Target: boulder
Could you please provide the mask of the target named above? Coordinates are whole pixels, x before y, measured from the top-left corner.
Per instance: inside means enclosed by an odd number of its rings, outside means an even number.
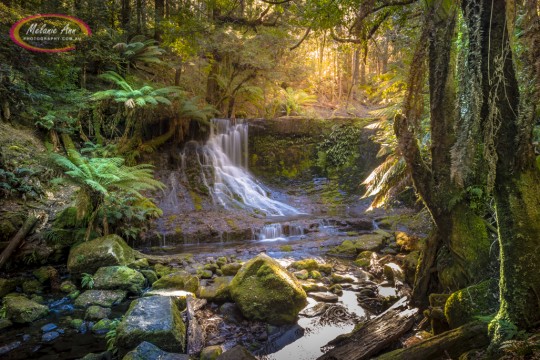
[[[118,304],[124,300],[127,296],[127,292],[122,290],[88,290],[78,296],[74,302],[75,306],[82,307],[87,307],[92,305],[96,305],[104,307],[110,307],[114,305]]]
[[[296,261],[291,264],[291,268],[292,267],[299,270],[305,270],[310,271],[319,269],[319,265],[317,261],[313,259],[306,259],[302,260]]]
[[[58,272],[54,267],[50,266],[43,266],[33,271],[33,275],[37,278],[39,282],[43,284],[51,280],[52,279],[58,279],[59,274],[58,273]]]
[[[140,270],[140,271],[146,279],[150,285],[151,284],[152,284],[158,280],[158,277],[155,271],[151,270]]]
[[[164,360],[189,360],[189,356],[186,354],[169,353],[162,350],[156,346],[149,342],[143,340],[136,348],[125,355],[122,360],[157,360],[155,359]]]
[[[67,281],[63,281],[60,285],[60,291],[61,291],[68,294],[73,292],[77,290],[77,286],[70,281],[71,280],[65,280]]]
[[[107,318],[105,318],[98,321],[98,322],[93,325],[91,330],[93,334],[100,335],[104,335],[108,333],[111,328],[113,321]]]
[[[37,280],[25,280],[22,285],[22,289],[25,294],[41,294],[43,291],[43,285]]]
[[[358,253],[365,251],[374,251],[379,250],[383,248],[387,237],[385,234],[374,233],[370,234],[362,235],[355,239],[349,240],[345,240],[342,244],[335,247],[328,251],[328,254],[340,257],[345,257],[352,258],[356,257]]]
[[[215,302],[224,302],[230,300],[230,285],[232,281],[233,277],[231,276],[215,277],[212,283],[205,286],[201,286],[198,291],[197,296],[204,299]]]
[[[105,308],[97,305],[93,305],[88,307],[85,314],[85,318],[86,320],[97,321],[106,318],[110,315],[111,311],[111,309],[109,308]]]
[[[294,323],[299,312],[307,303],[306,294],[298,280],[276,261],[265,254],[260,254],[244,264],[232,281],[230,291],[232,297],[245,317],[249,319],[264,321],[276,325]]]
[[[300,280],[304,280],[308,279],[309,275],[309,274],[308,270],[304,270],[297,271],[292,274],[296,277],[296,278]]]
[[[0,297],[3,297],[8,294],[15,290],[17,283],[15,280],[11,279],[0,278]]]
[[[126,314],[124,319],[118,326],[116,330],[117,334],[117,343],[120,348],[127,350],[132,349],[143,341],[147,341],[151,342],[163,350],[173,352],[179,352],[183,351],[185,347],[186,329],[176,301],[173,297],[153,296],[137,299],[132,302]]]
[[[144,287],[146,281],[143,275],[139,272],[126,266],[108,266],[108,267],[100,267],[94,275],[94,289],[109,290],[125,290],[133,294],[140,294]]]
[[[196,293],[199,287],[199,279],[185,271],[179,271],[162,276],[159,280],[152,284],[152,289],[156,290],[163,289],[168,289],[183,290],[191,292]]]
[[[217,360],[256,360],[256,356],[255,358],[245,347],[238,345],[225,352],[218,357]]]
[[[73,274],[94,273],[101,267],[110,266],[120,266],[127,265],[135,260],[134,252],[123,239],[116,235],[110,235],[82,243],[71,249],[68,259],[67,267],[69,272]]]
[[[403,282],[405,279],[405,274],[403,270],[402,270],[400,266],[394,263],[390,262],[390,263],[385,264],[383,268],[383,273],[386,278],[391,282],[395,283],[396,282]]]
[[[201,352],[199,360],[215,360],[221,355],[223,351],[220,345],[216,345],[212,346],[209,346],[204,348]]]
[[[4,299],[4,305],[6,313],[6,318],[15,323],[29,323],[46,316],[49,312],[48,307],[37,303],[19,294],[7,294]]]
[[[486,316],[496,313],[499,307],[499,285],[497,279],[490,279],[475,285],[453,292],[446,302],[444,309],[445,316],[449,324],[452,329],[459,327],[474,320],[479,316]]]
[[[170,274],[174,272],[174,269],[170,266],[163,265],[159,263],[158,263],[154,265],[154,269],[158,277],[162,277],[166,275]]]
[[[225,276],[235,276],[242,266],[242,264],[238,263],[231,263],[229,264],[224,264],[220,269]]]
[[[328,292],[311,292],[313,293],[309,293],[309,296],[314,299],[318,301],[327,302],[337,302],[339,297],[335,294]]]

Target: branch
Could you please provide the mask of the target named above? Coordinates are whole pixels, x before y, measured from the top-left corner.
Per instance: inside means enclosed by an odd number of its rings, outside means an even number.
[[[274,1],[264,0],[260,0],[265,3],[274,5],[278,5],[286,3],[293,1],[291,0]]]
[[[363,44],[371,39],[385,20],[390,16],[390,12],[388,12],[382,16],[372,27],[367,34],[363,35],[362,37],[358,39],[348,38],[339,38],[335,33],[333,29],[331,29],[331,35],[334,40],[341,43]]]
[[[308,27],[302,38],[293,46],[288,49],[291,51],[299,47],[304,41],[307,38],[311,31],[311,27]]]

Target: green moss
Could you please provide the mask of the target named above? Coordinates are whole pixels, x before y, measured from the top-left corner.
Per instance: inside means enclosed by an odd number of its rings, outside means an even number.
[[[291,264],[291,268],[292,267],[299,270],[305,270],[310,271],[319,269],[319,265],[317,261],[313,259],[306,259],[302,260],[296,261]]]
[[[194,191],[190,189],[189,193],[193,203],[196,212],[197,211],[201,211],[203,210],[202,203],[202,199],[200,195]]]
[[[158,277],[162,277],[166,275],[170,274],[174,272],[174,270],[172,267],[163,265],[158,263],[154,265],[154,269],[158,276]]]
[[[322,278],[322,276],[320,272],[316,270],[314,270],[309,272],[309,277],[313,279],[318,279]]]
[[[183,290],[191,292],[196,293],[199,287],[199,280],[197,277],[190,274],[185,271],[179,271],[166,275],[162,277],[151,286],[155,290],[164,289],[168,289]]]
[[[34,301],[28,299],[24,296],[17,294],[7,294],[4,299],[4,305],[6,312],[6,317],[15,323],[29,323],[34,321],[47,315],[49,311],[47,306],[41,305]]]
[[[242,264],[238,263],[230,263],[228,264],[224,264],[221,268],[222,273],[227,276],[236,275],[242,266]]]
[[[319,271],[324,274],[328,275],[332,273],[333,269],[333,265],[328,263],[323,263],[325,264],[319,264]]]
[[[94,289],[114,290],[118,289],[127,291],[134,294],[141,294],[145,284],[145,277],[139,272],[126,266],[110,266],[108,267],[101,267],[94,275]]]
[[[232,276],[225,276],[223,277],[218,277],[214,278],[212,284],[205,286],[201,286],[198,291],[197,296],[201,298],[208,299],[209,301],[220,302],[224,302],[230,300],[230,284],[233,278]]]
[[[230,218],[226,218],[225,220],[227,224],[231,229],[235,231],[238,230],[238,226],[235,220]]]
[[[293,251],[293,247],[290,245],[284,245],[280,246],[280,251],[285,252],[291,252]]]

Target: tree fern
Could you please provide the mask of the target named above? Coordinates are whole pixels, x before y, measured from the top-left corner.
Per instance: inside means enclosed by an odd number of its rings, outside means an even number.
[[[156,41],[152,39],[146,39],[142,34],[134,37],[128,42],[120,42],[112,47],[118,52],[125,63],[127,63],[128,67],[133,66],[137,68],[139,63],[151,63],[158,64],[162,63],[161,57],[165,52],[165,50],[156,45]]]

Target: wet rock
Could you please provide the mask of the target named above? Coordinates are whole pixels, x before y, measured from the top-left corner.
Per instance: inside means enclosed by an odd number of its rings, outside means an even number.
[[[242,264],[238,263],[234,262],[236,263],[224,264],[220,269],[225,276],[232,276],[236,275],[242,266]]]
[[[199,360],[214,360],[218,358],[222,353],[223,351],[220,345],[215,345],[213,346],[209,346],[204,348],[201,352]]]
[[[334,284],[336,285],[332,285],[329,289],[329,291],[339,296],[341,296],[343,293],[343,286],[339,284]]]
[[[221,305],[219,311],[225,321],[237,324],[240,324],[244,319],[244,318],[239,308],[236,304],[232,303],[223,303],[225,304]]]
[[[331,282],[336,284],[345,283],[350,283],[354,282],[354,279],[350,277],[337,274],[333,273],[330,278]]]
[[[53,323],[49,323],[41,327],[41,331],[44,332],[48,332],[56,329],[59,327],[55,324]]]
[[[328,304],[321,302],[319,302],[313,306],[303,310],[300,314],[301,315],[307,317],[314,317],[318,316],[322,314],[326,311],[329,306]]]
[[[85,308],[92,305],[96,305],[104,307],[110,307],[114,305],[118,304],[124,300],[127,296],[127,292],[122,290],[87,290],[78,297],[76,299],[74,303],[76,306]]]
[[[6,311],[6,318],[15,323],[29,323],[34,321],[47,315],[49,311],[47,307],[26,298],[25,296],[17,294],[7,294],[4,299],[4,304]]]
[[[208,279],[212,278],[213,274],[212,271],[203,269],[201,269],[197,271],[197,275],[202,279]]]
[[[189,356],[186,354],[169,353],[162,350],[156,346],[149,342],[143,340],[136,348],[125,355],[122,360],[185,360],[189,360]]]
[[[313,259],[306,259],[302,260],[296,261],[291,264],[291,267],[300,270],[307,270],[308,272],[314,270],[319,270],[319,265],[317,261]]]
[[[94,289],[109,290],[125,290],[133,294],[140,294],[144,287],[146,281],[144,277],[141,273],[126,266],[108,266],[108,267],[100,267],[94,275]]]
[[[172,267],[164,265],[158,263],[154,265],[154,269],[157,274],[160,278],[164,276],[172,273],[175,271]]]
[[[331,249],[327,254],[342,257],[347,257],[351,258],[356,257],[358,253],[369,250],[370,251],[375,251],[381,249],[384,245],[387,237],[381,234],[374,233],[360,236],[358,238],[350,240],[346,240],[340,245]]]
[[[218,277],[214,278],[212,283],[205,286],[200,286],[197,294],[199,298],[207,299],[208,301],[219,302],[223,302],[231,299],[230,292],[230,285],[232,281],[233,277],[231,276],[226,276],[222,277]]]
[[[218,357],[217,360],[256,360],[256,358],[246,349],[242,346],[238,345],[225,352]]]
[[[314,270],[309,272],[309,277],[313,279],[318,279],[322,278],[322,276],[320,272],[316,270]]]
[[[318,301],[329,302],[337,302],[339,297],[335,294],[327,292],[312,292],[314,293],[309,293],[309,296],[314,299]]]
[[[363,218],[349,218],[345,220],[346,224],[355,229],[356,230],[361,230],[365,231],[372,230],[373,228],[373,221],[369,219]]]
[[[388,263],[383,266],[383,272],[385,277],[391,282],[403,282],[405,279],[405,275],[403,271],[400,266],[394,263]]]
[[[309,274],[308,270],[304,270],[297,271],[292,274],[296,277],[296,278],[300,280],[304,280],[308,279],[309,275]]]
[[[134,253],[132,249],[127,244],[123,239],[116,235],[109,235],[94,240],[85,242],[71,249],[68,259],[67,267],[69,272],[74,274],[89,273],[95,273],[100,267],[111,266],[120,266],[127,265],[135,260]]]
[[[140,258],[142,259],[138,259],[129,264],[128,267],[129,267],[136,270],[144,269],[149,267],[149,264],[148,259],[144,258]]]
[[[90,353],[86,355],[82,358],[79,360],[110,360],[112,359],[112,355],[111,352],[107,351],[100,353]]]
[[[71,280],[65,280],[67,281],[63,281],[60,285],[60,291],[67,294],[71,293],[77,290],[77,286],[70,281]]]
[[[152,284],[158,280],[158,277],[155,271],[151,270],[140,270],[140,273],[144,276],[148,283],[148,284]]]
[[[42,335],[42,336],[41,340],[46,343],[51,342],[55,340],[59,337],[60,337],[60,333],[56,331],[51,331]]]
[[[380,250],[380,251],[381,254],[386,255],[384,254],[396,255],[397,253],[397,251],[391,247],[387,247]]]
[[[479,316],[491,315],[497,311],[499,306],[499,287],[497,279],[491,279],[452,293],[446,302],[444,309],[445,316],[451,328],[456,328],[474,320]]]
[[[274,324],[294,323],[299,311],[307,304],[306,295],[299,281],[276,261],[265,254],[260,254],[244,264],[231,283],[230,291],[233,299],[239,307],[245,317],[249,319],[259,320]]]
[[[54,280],[58,279],[58,272],[54,267],[50,266],[43,266],[33,271],[33,274],[41,284],[52,281],[51,280],[51,278],[54,282]]]
[[[25,294],[41,294],[43,291],[43,285],[37,280],[28,280],[22,283],[22,289]]]
[[[319,264],[319,271],[324,274],[329,275],[332,273],[333,269],[333,268],[332,264],[324,263],[326,264]]]
[[[18,341],[16,341],[0,347],[0,356],[8,353],[11,351],[16,349],[21,346],[22,342]]]
[[[98,321],[98,322],[93,325],[91,330],[93,334],[100,335],[105,335],[110,329],[113,321],[109,319],[105,318]]]
[[[0,330],[2,330],[9,327],[13,325],[13,324],[9,319],[1,318],[0,319]]]
[[[152,290],[165,289],[172,289],[190,291],[188,292],[196,293],[199,287],[199,279],[185,271],[179,271],[162,276],[159,280],[152,284]]]
[[[85,323],[82,319],[72,319],[69,324],[70,327],[78,331],[83,333],[86,332],[86,328]],[[83,328],[84,326],[84,330]],[[85,331],[82,331],[83,330]]]
[[[8,294],[15,290],[17,283],[15,280],[11,279],[0,278],[0,298],[3,297]]]
[[[133,348],[143,341],[149,341],[165,351],[178,351],[184,349],[186,334],[185,326],[183,321],[175,299],[171,297],[152,296],[138,299],[132,302],[127,312],[123,321],[117,326],[117,343],[119,347],[128,350]]]
[[[353,274],[357,278],[359,282],[363,282],[367,280],[369,280],[373,278],[373,275],[370,273],[364,270],[360,269],[356,269]]]
[[[302,282],[301,284],[303,289],[306,293],[322,291],[328,291],[328,289],[326,286],[315,283],[307,282]]]
[[[100,320],[106,318],[110,315],[111,311],[111,309],[95,305],[92,305],[87,308],[85,315],[85,319],[88,320],[96,320],[94,321]]]
[[[363,268],[368,268],[371,264],[373,253],[372,251],[364,251],[360,253],[359,253],[354,263],[356,265]]]

